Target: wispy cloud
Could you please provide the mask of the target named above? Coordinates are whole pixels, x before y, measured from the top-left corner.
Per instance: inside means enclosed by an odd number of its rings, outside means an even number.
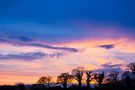
[[[108,58],[112,58],[116,60],[119,60],[125,62],[130,62],[134,61],[135,57],[135,53],[128,52],[116,51],[115,52],[111,52],[113,53],[107,55],[106,57]]]
[[[113,64],[110,62],[108,63],[106,63],[101,65],[102,67],[113,68],[121,67],[123,65],[121,64]]]
[[[22,59],[20,60],[31,60],[40,59],[44,57],[54,58],[58,58],[64,55],[63,53],[57,53],[59,52],[54,53],[50,53],[36,52],[30,52],[28,53],[14,53],[4,54],[0,54],[0,59],[3,60],[14,60],[14,59],[18,60]]]
[[[18,38],[14,37],[6,38],[5,37],[1,37],[0,40],[0,42],[4,43],[4,42],[16,45],[23,46],[29,46],[38,47],[50,49],[57,50],[63,50],[71,52],[79,52],[80,50],[80,49],[69,47],[55,46],[47,45],[40,42],[36,40],[26,37],[16,37]]]
[[[13,39],[19,40],[25,42],[35,41],[34,40],[34,39],[22,36],[20,37],[10,37]]]
[[[115,47],[115,45],[113,44],[107,44],[103,45],[99,45],[98,47],[106,49],[111,49]]]
[[[46,48],[51,49],[60,50],[64,50],[74,52],[79,52],[79,49],[66,47],[58,47],[47,45],[36,43],[30,43],[28,44],[23,44],[26,45],[33,46]]]
[[[13,60],[14,59],[21,60],[19,59],[24,60],[30,60],[39,59],[45,56],[45,54],[41,52],[33,52],[29,53],[20,53],[16,54],[18,53],[14,54],[16,53],[12,54],[14,53],[10,54],[0,54],[0,59],[3,60]]]

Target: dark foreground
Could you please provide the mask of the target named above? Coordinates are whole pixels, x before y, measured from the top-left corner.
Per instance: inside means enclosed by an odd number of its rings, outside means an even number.
[[[135,90],[135,86],[117,86],[105,85],[99,88],[100,87],[89,88],[85,87],[85,86],[81,88],[79,88],[76,86],[72,86],[67,88],[63,88],[59,86],[53,87],[48,87],[50,88],[46,87],[42,87],[41,85],[29,85],[31,86],[25,85],[17,85],[13,86],[9,85],[2,85],[4,86],[0,86],[0,90]]]

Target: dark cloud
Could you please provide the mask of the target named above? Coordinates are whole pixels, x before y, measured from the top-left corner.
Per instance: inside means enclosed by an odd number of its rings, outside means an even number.
[[[79,49],[66,47],[58,47],[47,45],[36,43],[30,43],[28,44],[24,44],[26,45],[33,46],[46,48],[50,49],[59,50],[64,50],[72,52],[79,52]]]
[[[35,40],[27,37],[21,36],[19,37],[10,37],[13,39],[19,40],[24,42],[28,42],[33,41]]]
[[[10,34],[5,30],[1,30],[1,27],[0,29],[0,42],[9,42],[16,41],[27,42],[34,41],[34,39],[29,36],[21,35],[18,36],[18,35],[15,36]]]
[[[36,40],[26,37],[14,37],[6,38],[8,37],[4,38],[6,37],[0,37],[0,42],[4,42],[9,43],[16,45],[25,46],[30,46],[39,47],[51,49],[58,50],[63,50],[73,52],[79,52],[80,50],[76,48],[64,47],[59,47],[48,45],[43,44],[38,42],[36,42]]]
[[[30,53],[26,53],[12,54],[0,54],[0,59],[3,59],[6,60],[4,59],[8,60],[17,59],[30,60],[39,59],[45,56],[45,54],[41,52],[32,52]]]
[[[121,67],[123,65],[121,64],[113,64],[110,62],[108,63],[106,63],[101,65],[102,67],[113,68]]]
[[[21,60],[19,59],[24,60],[31,60],[40,59],[44,57],[49,57],[53,58],[51,57],[56,58],[54,57],[58,58],[64,55],[61,53],[56,53],[58,52],[50,54],[49,53],[35,52],[31,52],[29,53],[20,53],[16,54],[18,53],[8,54],[0,54],[0,59],[7,60],[12,60],[17,59]]]
[[[99,45],[98,47],[107,49],[111,49],[114,48],[115,45],[113,44],[108,44],[104,45]]]
[[[17,42],[16,43],[16,45],[18,40],[18,44],[20,42],[31,42],[35,40],[30,38],[24,37],[9,37],[11,38],[7,37],[6,38],[4,37],[0,37],[0,42],[13,43]]]

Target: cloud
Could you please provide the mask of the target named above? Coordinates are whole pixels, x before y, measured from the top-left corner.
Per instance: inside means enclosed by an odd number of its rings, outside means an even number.
[[[113,58],[114,60],[118,60],[126,63],[129,62],[131,62],[135,60],[135,53],[131,52],[133,53],[129,52],[125,52],[119,51],[113,51],[115,52],[107,53],[109,54],[104,57],[109,58]]]
[[[51,57],[54,58],[54,57],[58,58],[64,55],[63,53],[57,53],[47,54],[46,52],[45,56],[47,57]]]
[[[121,67],[123,65],[121,64],[113,64],[110,62],[103,64],[100,66],[107,68],[114,68]]]
[[[58,58],[64,55],[65,54],[57,52],[55,53],[49,53],[35,52],[31,52],[27,53],[16,53],[4,54],[0,53],[0,59],[7,60],[11,60],[15,59],[20,60],[18,59],[25,60],[31,60],[40,59],[44,57],[54,58]]]
[[[106,49],[110,49],[114,48],[115,45],[113,44],[108,44],[104,45],[99,45],[98,47]]]
[[[58,47],[47,45],[36,43],[31,43],[27,44],[23,44],[26,45],[33,46],[46,48],[51,49],[60,50],[64,50],[74,52],[79,52],[79,50],[75,48],[63,47]]]
[[[39,59],[45,56],[45,54],[41,52],[32,52],[30,53],[20,53],[16,54],[18,53],[6,54],[0,54],[0,59],[6,60],[19,59],[26,60],[30,60]]]
[[[0,37],[0,42],[4,43],[2,42],[4,42],[17,45],[24,46],[31,46],[45,48],[57,50],[63,50],[73,52],[79,52],[80,50],[76,48],[66,47],[55,47],[57,46],[46,45],[36,40],[26,37],[5,37],[7,38],[3,37]]]
[[[1,35],[3,35],[17,37],[19,38],[20,36],[23,37],[29,37],[34,38],[40,40],[44,40],[50,43],[61,43],[73,41],[77,41],[91,39],[104,39],[108,38],[109,39],[113,39],[117,40],[119,38],[131,38],[131,39],[135,36],[134,31],[134,29],[128,27],[116,25],[108,25],[100,23],[94,23],[90,21],[82,20],[71,20],[71,21],[63,23],[64,22],[54,25],[53,24],[47,25],[43,25],[38,23],[30,22],[22,22],[14,23],[0,24],[0,33],[3,33]]]
[[[21,41],[26,42],[34,41],[35,40],[27,37],[22,36],[20,37],[11,37],[12,39],[16,39]]]
[[[112,64],[112,62],[108,62],[108,63],[103,64],[100,66],[102,67],[96,70],[93,71],[96,72],[100,73],[104,71],[107,75],[112,71],[115,71],[120,73],[121,75],[123,73],[123,69],[121,67],[124,65],[120,64]]]

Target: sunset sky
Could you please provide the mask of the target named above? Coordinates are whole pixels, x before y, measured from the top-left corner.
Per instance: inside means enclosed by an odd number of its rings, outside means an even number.
[[[18,82],[29,83],[35,83],[39,77],[49,75],[56,76],[63,72],[71,72],[72,69],[82,66],[86,69],[95,70],[103,70],[107,71],[112,68],[121,72],[123,70],[125,65],[135,60],[135,0],[0,0],[0,84],[13,84]]]

